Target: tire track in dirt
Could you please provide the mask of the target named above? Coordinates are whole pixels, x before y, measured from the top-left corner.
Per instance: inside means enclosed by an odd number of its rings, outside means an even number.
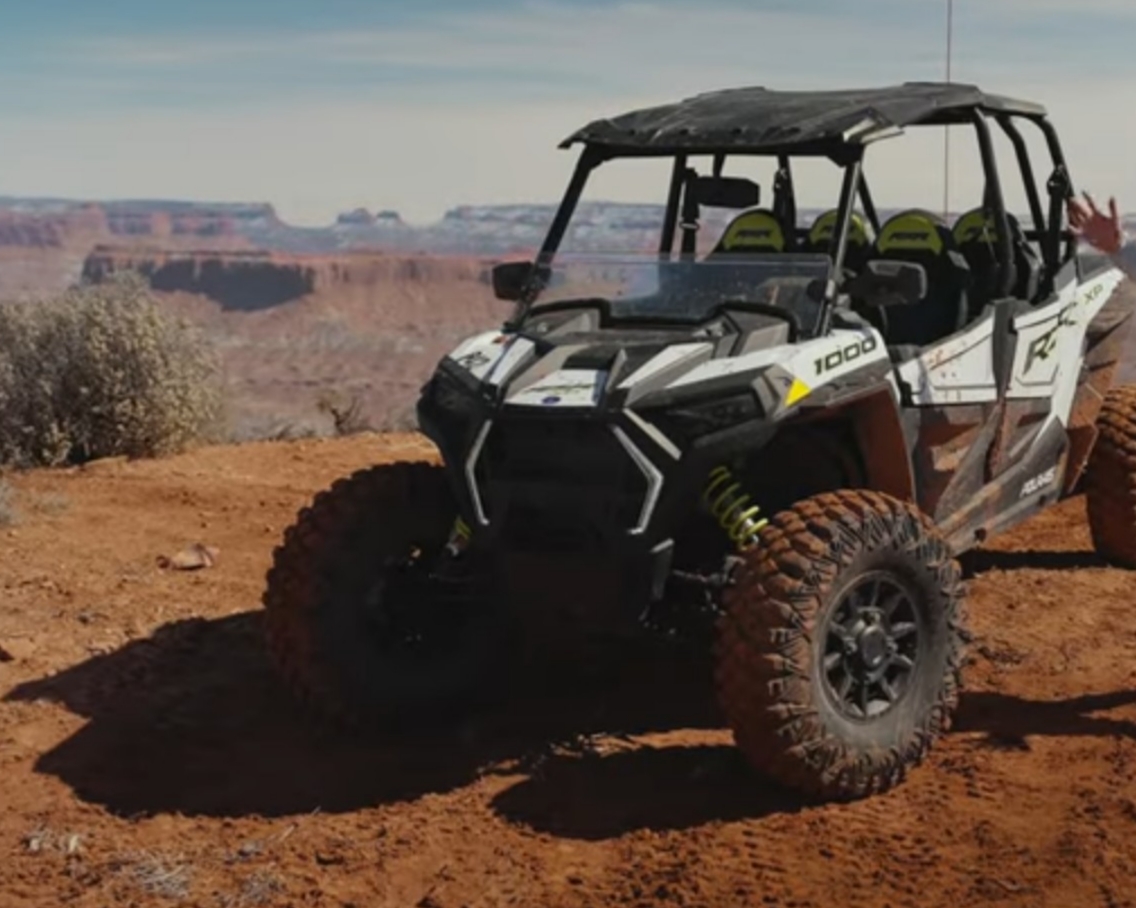
[[[1107,568],[1090,551],[1082,499],[1073,499],[965,559],[972,591],[971,621],[976,633],[956,727],[902,786],[887,795],[854,804],[810,806],[750,773],[704,696],[710,685],[699,673],[633,658],[606,686],[511,692],[510,708],[420,740],[361,742],[304,727],[261,651],[257,602],[273,544],[311,493],[359,466],[423,449],[413,439],[359,438],[211,449],[174,459],[17,476],[19,493],[66,495],[70,507],[0,532],[0,644],[15,657],[0,664],[0,894],[6,907],[138,905],[281,906],[661,906],[964,906],[969,904],[1131,906],[1136,866],[1136,683],[1136,573]],[[198,540],[222,549],[217,567],[194,573],[160,571],[153,559]],[[186,888],[177,900],[161,894],[159,870]],[[32,852],[28,835],[43,828],[46,844]],[[60,845],[79,835],[75,854]]]

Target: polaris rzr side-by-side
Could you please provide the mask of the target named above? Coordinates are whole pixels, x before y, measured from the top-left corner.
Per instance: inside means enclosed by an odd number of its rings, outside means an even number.
[[[303,510],[275,553],[264,599],[272,652],[301,695],[329,714],[360,723],[392,721],[411,712],[462,708],[500,681],[513,653],[546,618],[562,633],[650,626],[653,615],[707,612],[718,703],[740,749],[756,770],[816,797],[846,799],[888,789],[950,728],[967,640],[958,554],[1083,489],[1095,546],[1111,561],[1136,567],[1136,390],[1111,387],[1133,302],[1117,268],[1083,259],[1064,218],[1073,187],[1058,137],[1043,107],[961,85],[920,83],[868,90],[807,92],[738,88],[592,122],[563,143],[583,145],[575,172],[535,261],[499,263],[491,273],[496,294],[515,308],[501,329],[471,337],[444,358],[420,395],[418,421],[443,460],[378,465],[337,481]],[[920,208],[880,219],[866,179],[873,145],[922,125],[970,128],[984,172],[984,196],[953,224]],[[672,165],[659,246],[646,253],[567,254],[559,249],[591,172],[614,159],[661,159]],[[797,211],[794,162],[827,160],[841,176],[832,209],[802,225]],[[1030,222],[1007,211],[993,138],[1000,133],[1012,145]],[[772,201],[762,208],[762,186],[731,167],[755,156],[773,166]],[[711,249],[698,236],[708,208],[737,212]],[[1022,129],[1039,130],[1049,155],[1039,184]],[[581,565],[603,565],[613,595],[602,596]]]

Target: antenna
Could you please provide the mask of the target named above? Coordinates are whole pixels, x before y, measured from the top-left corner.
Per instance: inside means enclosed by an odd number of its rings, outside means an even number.
[[[943,215],[945,220],[949,218],[950,186],[950,166],[949,162],[950,148],[950,127],[948,123],[944,130],[944,173],[943,196]],[[946,49],[946,72],[945,81],[950,84],[952,75],[952,67],[953,7],[953,0],[946,0],[947,10]]]

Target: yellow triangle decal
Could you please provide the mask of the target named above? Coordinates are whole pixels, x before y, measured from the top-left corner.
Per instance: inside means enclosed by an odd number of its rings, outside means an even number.
[[[793,382],[785,398],[785,403],[788,407],[794,404],[811,393],[811,388],[798,378],[794,378]]]

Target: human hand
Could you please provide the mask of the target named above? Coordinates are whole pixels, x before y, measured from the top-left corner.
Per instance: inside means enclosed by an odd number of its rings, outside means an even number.
[[[1115,198],[1110,198],[1108,216],[1100,211],[1089,193],[1083,193],[1087,206],[1076,199],[1069,199],[1068,204],[1068,215],[1072,232],[1100,251],[1110,255],[1118,251],[1123,241],[1123,234],[1117,209]]]

